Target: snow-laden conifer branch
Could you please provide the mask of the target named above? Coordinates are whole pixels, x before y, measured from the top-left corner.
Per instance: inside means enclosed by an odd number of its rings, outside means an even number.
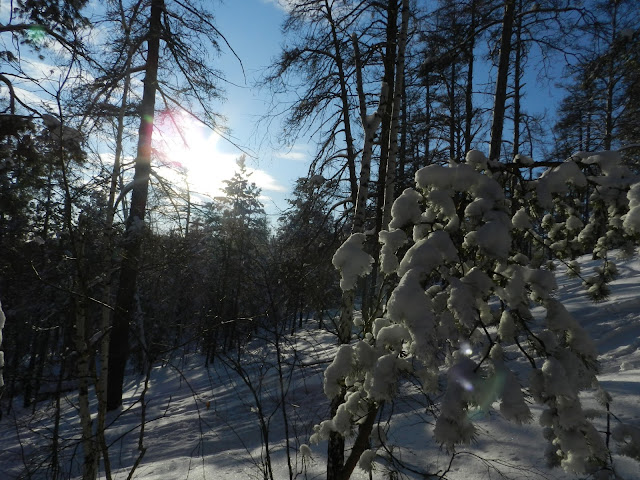
[[[518,424],[533,419],[525,394],[543,407],[541,421],[548,441],[547,460],[571,472],[587,475],[607,466],[611,459],[605,442],[582,407],[579,393],[597,386],[598,363],[596,346],[579,323],[554,296],[557,288],[551,258],[567,259],[590,251],[604,263],[596,269],[588,293],[595,299],[617,271],[606,252],[638,242],[640,227],[640,189],[637,177],[622,163],[618,152],[582,153],[523,183],[521,190],[505,195],[507,170],[493,172],[488,159],[479,151],[470,151],[464,164],[430,165],[416,172],[416,187],[405,190],[394,203],[389,229],[379,232],[381,272],[395,279],[382,314],[356,343],[342,345],[325,375],[325,393],[332,397],[346,391],[345,400],[333,417],[316,426],[312,441],[317,442],[336,432],[348,436],[366,414],[395,399],[402,376],[409,375],[419,379],[425,393],[442,395],[433,431],[434,439],[449,450],[472,441],[478,433],[468,413],[471,409],[489,410],[496,401],[502,416]],[[338,251],[333,262],[342,274],[342,288],[354,288],[357,277],[368,273],[372,259],[362,250],[364,236],[352,235]],[[635,453],[635,431],[619,427],[617,435]],[[521,357],[532,369],[528,379],[514,369],[510,359]],[[368,450],[360,463],[370,467],[376,451]],[[579,199],[587,195],[592,215],[586,215]],[[519,157],[518,162],[529,165],[529,159]],[[535,306],[546,313],[542,316],[533,311]]]

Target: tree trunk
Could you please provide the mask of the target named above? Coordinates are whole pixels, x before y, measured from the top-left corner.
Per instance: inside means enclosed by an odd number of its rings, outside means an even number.
[[[401,19],[401,28],[399,37],[393,103],[392,108],[392,119],[389,136],[389,142],[390,146],[385,181],[384,213],[383,216],[382,228],[387,230],[391,217],[391,210],[395,195],[396,173],[396,161],[398,153],[399,116],[402,103],[402,96],[404,89],[405,52],[406,48],[408,34],[409,14],[409,4],[408,0],[403,0],[403,7]]]
[[[610,150],[612,144],[614,120],[613,121],[614,99],[614,89],[616,81],[615,79],[614,56],[610,53],[607,57],[607,78],[606,101],[604,147],[605,150]],[[612,2],[613,6],[611,25],[611,46],[608,48],[612,49],[618,33],[617,24],[618,2]]]
[[[449,117],[449,158],[452,160],[456,160],[456,120],[457,112],[455,98],[456,80],[457,76],[456,61],[454,58],[451,63],[448,95],[450,116]]]
[[[340,47],[340,43],[328,0],[325,0],[325,7],[328,20],[331,26],[332,43],[334,50],[334,57],[338,73],[338,78],[340,86],[340,92],[341,106],[346,146],[347,166],[349,174],[349,182],[351,190],[351,199],[355,209],[356,199],[358,188],[356,174],[356,156],[350,122],[349,93],[346,82],[346,77]]]
[[[393,113],[393,100],[395,96],[395,74],[398,30],[397,26],[398,8],[396,0],[389,0],[387,6],[386,44],[383,58],[384,70],[384,82],[387,87],[388,102],[386,102],[382,114],[380,138],[380,155],[378,181],[375,232],[381,231],[383,227],[385,187],[385,182],[388,169],[388,162],[391,146],[391,128]],[[373,271],[374,283],[378,267],[377,252],[379,248],[376,241],[374,259],[376,259]]]
[[[370,116],[367,115],[366,102],[364,91],[362,75],[362,65],[357,37],[353,34],[352,39],[354,47],[356,69],[357,89],[359,99],[361,120],[364,131],[364,142],[361,161],[361,168],[354,217],[352,227],[352,233],[364,232],[366,204],[369,194],[370,172],[372,155],[376,132],[379,126],[385,109],[388,102],[388,87],[384,82],[381,88],[380,101],[378,108],[374,114]]]
[[[520,15],[516,23],[516,38],[515,51],[514,74],[514,94],[513,131],[513,157],[519,154],[520,138],[521,108],[521,96],[522,58],[522,38],[521,40],[522,19]],[[522,3],[520,0],[520,11],[522,8]]]
[[[369,439],[374,426],[377,415],[380,407],[374,404],[370,406],[369,411],[363,422],[359,424],[358,434],[356,438],[351,452],[336,480],[348,480],[353,472],[361,456],[368,447],[369,443]]]
[[[109,368],[107,386],[107,410],[114,410],[122,404],[122,393],[125,369],[129,352],[128,338],[130,321],[134,311],[134,299],[137,277],[139,270],[144,220],[146,209],[149,179],[151,170],[151,146],[155,106],[161,25],[161,14],[164,8],[164,0],[152,0],[151,7],[146,73],[144,83],[138,144],[130,211],[126,224],[122,258],[114,319],[109,345]]]
[[[473,109],[473,91],[474,59],[476,11],[476,1],[472,0],[470,5],[471,11],[471,15],[469,29],[470,34],[468,35],[469,39],[467,49],[468,60],[466,85],[465,94],[465,130],[464,137],[465,151],[462,153],[466,154],[471,149],[472,135]]]
[[[360,112],[365,136],[362,155],[360,178],[351,233],[359,233],[364,232],[366,203],[369,195],[370,168],[375,134],[381,121],[383,111],[387,103],[387,86],[383,83],[381,90],[380,103],[376,112],[372,116],[367,116],[366,101],[363,86],[360,56],[357,37],[353,34],[352,39],[354,47],[356,67],[357,87],[360,105]],[[350,342],[353,322],[353,314],[355,298],[355,289],[343,291],[338,330],[338,340],[340,344],[346,344]],[[336,480],[344,464],[344,437],[336,432],[331,432],[328,444],[327,480]],[[333,418],[339,406],[344,400],[344,393],[332,400],[330,413]]]
[[[97,478],[99,457],[99,447],[93,432],[93,423],[91,415],[89,393],[90,366],[92,358],[86,340],[86,327],[87,323],[86,310],[86,306],[83,299],[78,299],[76,303],[74,340],[77,353],[76,365],[78,380],[78,410],[81,423],[81,442],[83,449],[83,480],[92,480]]]
[[[489,160],[499,160],[501,147],[507,96],[507,89],[509,68],[511,47],[511,39],[515,14],[515,0],[506,0],[501,39],[499,61],[494,102],[493,117],[491,132]]]

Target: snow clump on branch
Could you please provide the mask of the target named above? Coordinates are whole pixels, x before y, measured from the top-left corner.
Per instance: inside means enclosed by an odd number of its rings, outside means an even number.
[[[549,462],[579,474],[593,473],[607,465],[607,448],[580,402],[580,392],[597,386],[597,351],[592,340],[554,295],[557,286],[552,268],[544,256],[552,253],[558,258],[592,250],[606,261],[598,274],[597,285],[605,285],[615,273],[615,265],[606,259],[606,250],[627,243],[640,232],[640,187],[638,181],[621,162],[619,153],[579,154],[550,168],[538,178],[525,180],[518,168],[528,169],[535,165],[529,157],[516,158],[513,166],[491,163],[481,151],[468,152],[465,163],[451,162],[448,166],[430,165],[415,172],[416,188],[407,188],[393,204],[389,230],[379,232],[381,271],[389,288],[381,317],[362,325],[361,339],[355,344],[342,345],[325,375],[325,392],[331,399],[346,391],[345,400],[334,417],[316,426],[312,441],[325,440],[332,431],[348,436],[367,413],[394,399],[400,380],[408,375],[418,379],[424,394],[440,394],[440,406],[433,429],[434,439],[449,450],[471,441],[477,433],[469,414],[472,409],[488,410],[498,400],[503,417],[518,424],[530,421],[532,416],[523,392],[528,391],[534,400],[545,408],[540,421],[545,429]],[[336,253],[332,262],[340,270],[342,290],[354,290],[357,278],[370,272],[373,260],[364,250],[364,234],[352,234]],[[528,382],[510,369],[506,361],[519,358],[532,367]],[[588,191],[589,207],[595,212],[585,224],[577,199],[585,199]],[[372,449],[363,456],[360,466],[369,471],[376,452]],[[522,184],[507,199],[502,185],[513,185]],[[626,429],[617,436],[628,441],[637,434]],[[533,315],[533,307],[544,308],[547,316]]]
[[[341,275],[340,287],[344,291],[355,289],[357,277],[366,275],[371,272],[374,259],[362,249],[366,238],[365,234],[361,233],[354,233],[340,246],[334,255],[332,261],[333,265],[340,271]]]

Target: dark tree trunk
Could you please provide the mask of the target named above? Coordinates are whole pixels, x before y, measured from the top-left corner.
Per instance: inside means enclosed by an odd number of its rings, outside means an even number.
[[[327,480],[337,480],[344,465],[344,459],[345,439],[339,432],[331,432],[329,438],[327,455]],[[330,413],[332,419],[335,415],[338,408],[344,401],[344,393],[332,399]]]
[[[340,43],[332,13],[332,8],[327,0],[325,0],[325,7],[328,20],[331,26],[332,43],[334,50],[334,55],[336,66],[338,70],[338,78],[340,86],[340,92],[341,106],[346,146],[347,164],[349,175],[349,181],[351,192],[351,199],[355,210],[358,187],[356,172],[356,154],[350,122],[349,93],[346,82],[346,75],[344,68]]]
[[[614,59],[612,54],[607,57],[606,100],[604,148],[606,150],[610,150],[612,145],[614,121],[613,119],[614,101],[615,76]],[[612,49],[618,33],[617,21],[618,7],[618,2],[612,2],[613,8],[611,24],[611,41]]]
[[[375,231],[378,232],[383,228],[384,201],[386,188],[385,182],[387,173],[387,163],[391,147],[391,140],[390,136],[393,112],[393,101],[395,93],[395,74],[398,32],[397,20],[398,18],[398,6],[395,0],[389,0],[387,10],[386,40],[385,53],[383,60],[384,64],[384,78],[383,80],[387,87],[387,101],[384,106],[382,113],[380,140],[380,156],[377,191]],[[378,256],[376,251],[373,256],[376,261],[373,271],[373,277],[376,276],[378,265]],[[373,247],[377,250],[378,246]]]
[[[465,126],[464,143],[465,145],[463,154],[465,154],[471,149],[472,135],[473,109],[473,94],[474,58],[476,17],[476,4],[475,0],[472,0],[470,7],[471,9],[471,14],[469,30],[470,31],[467,49],[468,60],[466,85],[465,94]]]
[[[456,122],[457,112],[455,94],[456,79],[457,77],[456,60],[452,60],[450,71],[449,90],[448,94],[450,115],[449,120],[449,158],[453,160],[457,160],[456,153]]]
[[[138,145],[131,202],[130,213],[127,219],[116,304],[109,348],[109,361],[107,391],[107,410],[114,410],[122,404],[122,393],[125,368],[129,352],[128,338],[129,334],[129,324],[134,311],[134,299],[139,268],[143,233],[142,227],[146,211],[149,180],[151,169],[151,147],[155,107],[161,26],[161,15],[164,8],[164,0],[152,0],[151,6],[146,73],[144,83]]]
[[[520,153],[520,134],[521,112],[521,91],[522,87],[521,83],[522,71],[522,31],[522,19],[520,16],[516,24],[516,42],[515,46],[514,79],[514,102],[513,125],[513,157]],[[520,10],[523,8],[520,1]]]
[[[501,39],[499,61],[494,102],[489,158],[492,160],[499,160],[501,147],[507,96],[507,89],[513,25],[515,14],[515,0],[506,0]]]

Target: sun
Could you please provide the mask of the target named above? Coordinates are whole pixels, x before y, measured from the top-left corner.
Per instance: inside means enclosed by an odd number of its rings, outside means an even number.
[[[156,124],[157,128],[154,134],[154,148],[158,154],[161,165],[162,174],[172,180],[177,186],[188,187],[189,192],[211,198],[223,196],[224,180],[230,179],[234,174],[237,168],[236,161],[239,155],[232,153],[223,152],[220,145],[223,140],[219,133],[212,131],[196,119],[185,114],[171,112],[163,113],[158,116]]]

